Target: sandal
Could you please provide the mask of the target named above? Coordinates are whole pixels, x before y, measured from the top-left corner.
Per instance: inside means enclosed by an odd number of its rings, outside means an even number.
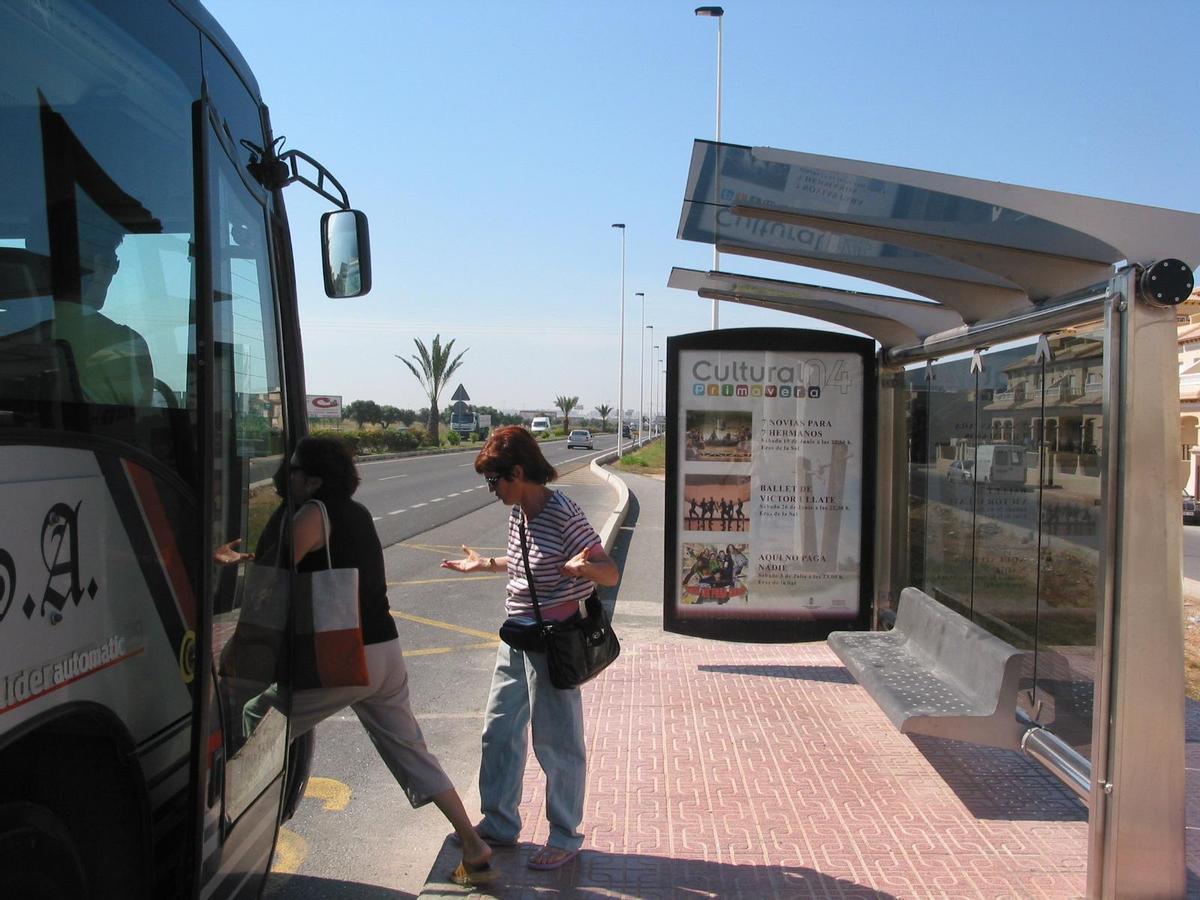
[[[472,887],[488,883],[496,879],[499,873],[487,863],[477,866],[472,865],[463,860],[450,875],[450,881],[456,885],[464,887]]]
[[[560,868],[580,854],[582,848],[569,849],[554,847],[547,845],[540,848],[531,855],[527,862],[528,868],[536,870],[552,870]]]

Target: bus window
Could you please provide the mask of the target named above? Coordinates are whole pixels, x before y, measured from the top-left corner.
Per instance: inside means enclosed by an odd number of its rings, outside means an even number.
[[[140,42],[89,7],[66,6],[57,12],[88,24],[94,37],[84,42],[79,29],[55,29],[39,35],[37,18],[14,26],[28,37],[17,37],[5,26],[12,45],[28,49],[17,58],[43,62],[5,70],[5,99],[0,108],[0,167],[7,181],[0,202],[0,427],[72,432],[113,438],[168,466],[188,483],[195,484],[194,325],[191,88],[180,77],[189,64],[150,55]],[[136,78],[104,66],[112,58],[125,59]]]

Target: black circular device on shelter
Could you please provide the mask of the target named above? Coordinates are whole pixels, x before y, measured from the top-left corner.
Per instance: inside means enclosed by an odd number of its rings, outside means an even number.
[[[1144,268],[1139,279],[1139,292],[1146,301],[1154,306],[1165,307],[1175,306],[1187,300],[1194,288],[1194,276],[1190,266],[1178,259],[1169,258],[1158,261]]]

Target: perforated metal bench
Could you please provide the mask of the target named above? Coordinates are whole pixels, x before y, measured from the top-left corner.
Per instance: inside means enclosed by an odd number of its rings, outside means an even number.
[[[833,632],[827,643],[902,733],[930,735],[1017,750],[1024,728],[1015,717],[1021,666],[1027,653],[1013,647],[912,586],[902,591],[895,627],[889,632]]]

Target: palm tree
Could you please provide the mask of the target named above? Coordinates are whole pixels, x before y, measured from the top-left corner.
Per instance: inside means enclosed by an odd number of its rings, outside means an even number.
[[[612,408],[606,404],[597,406],[596,411],[600,417],[602,422],[602,432],[606,432],[607,428],[607,419],[611,414]]]
[[[570,397],[563,395],[559,395],[555,401],[555,405],[563,414],[563,433],[569,433],[569,416],[571,411],[579,405],[579,396]]]
[[[450,358],[454,340],[452,339],[442,348],[439,335],[434,336],[431,353],[420,339],[413,339],[418,351],[412,358],[418,365],[397,354],[396,358],[400,359],[410,370],[417,379],[429,398],[427,429],[434,446],[440,442],[438,401],[440,394],[453,374],[460,367],[462,358],[466,351],[461,351],[451,362]]]

